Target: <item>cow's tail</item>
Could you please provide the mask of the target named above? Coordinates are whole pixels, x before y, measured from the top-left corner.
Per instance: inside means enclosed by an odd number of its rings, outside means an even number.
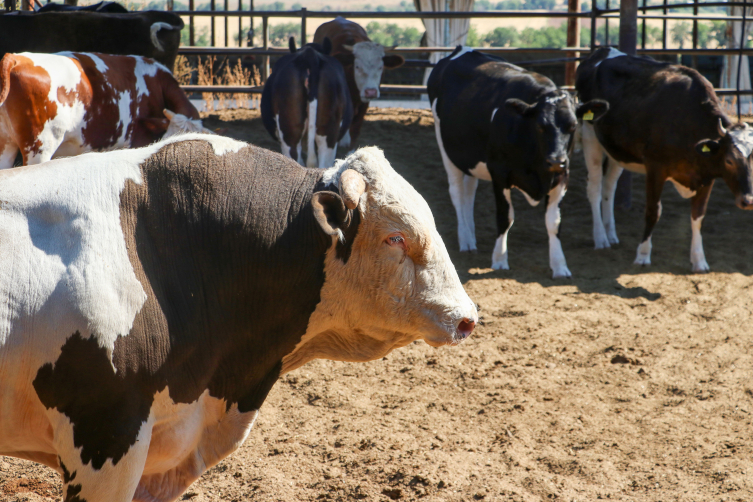
[[[0,62],[0,105],[1,107],[9,95],[10,89],[10,73],[17,62],[13,54],[6,54]]]
[[[172,25],[168,23],[162,22],[156,22],[151,25],[150,31],[152,44],[156,47],[158,51],[163,52],[165,51],[164,47],[160,41],[157,35],[159,31],[163,29],[172,30],[177,29],[181,29],[180,27]]]
[[[319,84],[320,64],[319,56],[317,52],[314,48],[309,46],[304,48],[305,59],[308,72],[308,93],[307,97],[309,102],[317,98]]]

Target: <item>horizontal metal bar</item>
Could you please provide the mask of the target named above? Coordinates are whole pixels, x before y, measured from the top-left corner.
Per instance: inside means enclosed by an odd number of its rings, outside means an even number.
[[[413,12],[375,12],[353,11],[346,12],[324,11],[312,11],[306,10],[306,18],[329,18],[333,19],[338,16],[350,18],[397,19],[439,19],[496,18],[514,17],[525,18],[570,17],[590,17],[589,13],[578,13],[543,11],[494,11],[472,12],[445,12],[441,11]],[[302,10],[290,11],[193,11],[181,10],[172,13],[182,16],[226,16],[296,18],[302,18]]]

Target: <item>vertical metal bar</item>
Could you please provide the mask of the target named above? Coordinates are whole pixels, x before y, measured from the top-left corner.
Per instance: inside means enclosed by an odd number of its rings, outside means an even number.
[[[224,46],[227,47],[229,46],[228,41],[229,43],[228,32],[228,23],[229,19],[228,16],[224,16]],[[224,0],[224,11],[229,11],[228,0]]]
[[[243,36],[242,23],[243,16],[239,15],[238,18],[238,47],[242,47]],[[238,11],[242,11],[243,9],[243,0],[238,0]]]
[[[610,37],[609,36],[609,20],[606,16],[604,19],[605,23],[605,46],[609,46]],[[605,9],[608,10],[610,9],[610,2],[609,0],[605,0],[606,4],[605,5]]]
[[[591,6],[591,14],[590,12],[591,20],[591,41],[590,43],[591,51],[594,51],[596,46],[596,16],[598,8],[597,5],[597,0],[591,0],[592,5]]]
[[[195,46],[195,33],[194,16],[190,16],[189,21],[189,42],[190,46]],[[194,0],[189,0],[189,11],[195,11]]]
[[[166,4],[167,11],[173,11],[174,9],[174,0],[167,0],[167,6]]]
[[[693,49],[697,49],[698,41],[698,22],[697,18],[693,20],[693,28],[692,35],[693,39],[692,41],[693,45]],[[698,0],[694,0],[693,3],[694,4],[693,8],[693,12],[694,16],[698,17],[699,9]]]
[[[267,50],[269,46],[269,25],[267,16],[262,16],[262,46],[264,50]],[[263,58],[262,75],[262,80],[265,82],[269,75],[269,56],[265,55]]]
[[[306,44],[306,30],[307,12],[306,14],[307,9],[306,7],[302,7],[301,12],[301,44],[300,42],[301,47]]]
[[[572,47],[580,47],[580,18],[571,15],[567,20],[567,46]],[[566,62],[565,69],[565,85],[574,85],[575,81],[576,61]],[[572,15],[580,12],[580,0],[568,0],[568,13]],[[580,53],[576,52],[567,52],[566,57],[570,58],[579,57]]]
[[[662,48],[665,49],[667,48],[667,22],[666,18],[662,20]],[[667,6],[668,4],[668,0],[663,0],[663,14],[666,16],[668,12]]]
[[[739,44],[739,51],[737,69],[736,85],[737,93],[737,108],[738,122],[741,122],[741,104],[740,87],[741,71],[743,52],[747,41],[745,35],[745,30],[747,7],[747,0],[743,0],[743,7],[741,27],[741,32]]]
[[[642,19],[642,38],[641,45],[642,49],[645,49],[646,43],[646,18]],[[647,0],[642,0],[643,12],[644,16],[647,12],[645,8],[647,4]]]
[[[216,46],[215,22],[215,18],[214,16],[210,16],[211,28],[211,46],[214,47]],[[216,9],[216,0],[210,0],[210,9],[213,13]]]

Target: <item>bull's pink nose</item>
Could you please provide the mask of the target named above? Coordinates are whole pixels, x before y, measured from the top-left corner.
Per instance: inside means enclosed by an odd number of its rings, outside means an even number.
[[[377,89],[373,88],[367,88],[369,89],[365,89],[364,93],[365,97],[370,98],[376,98],[378,93]]]
[[[457,331],[461,338],[465,339],[472,333],[475,327],[476,321],[466,318],[461,320],[458,326]]]

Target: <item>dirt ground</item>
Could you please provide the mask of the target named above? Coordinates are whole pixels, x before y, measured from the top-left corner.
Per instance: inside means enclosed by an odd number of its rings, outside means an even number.
[[[493,195],[489,183],[480,183],[476,206],[479,254],[458,253],[455,220],[429,111],[371,110],[360,143],[380,145],[395,168],[425,196],[467,291],[480,307],[481,323],[470,339],[460,346],[434,349],[420,341],[369,364],[316,361],[282,378],[273,389],[245,445],[194,484],[181,499],[194,501],[416,501],[589,501],[603,499],[634,501],[753,501],[753,352],[751,316],[753,285],[753,213],[738,210],[726,185],[717,182],[704,223],[705,250],[712,273],[690,274],[690,207],[668,183],[663,199],[664,211],[654,233],[653,266],[644,268],[631,264],[643,229],[644,178],[634,177],[634,208],[616,213],[620,244],[611,250],[593,251],[590,212],[585,193],[585,167],[581,155],[574,155],[570,189],[562,204],[562,242],[573,279],[551,280],[543,207],[532,208],[515,192],[516,221],[509,234],[510,272],[489,269],[495,236]],[[60,484],[54,471],[27,462],[0,456],[0,499],[7,501],[53,500],[60,496]],[[205,126],[227,128],[227,135],[276,149],[255,111],[226,111],[208,116]]]

